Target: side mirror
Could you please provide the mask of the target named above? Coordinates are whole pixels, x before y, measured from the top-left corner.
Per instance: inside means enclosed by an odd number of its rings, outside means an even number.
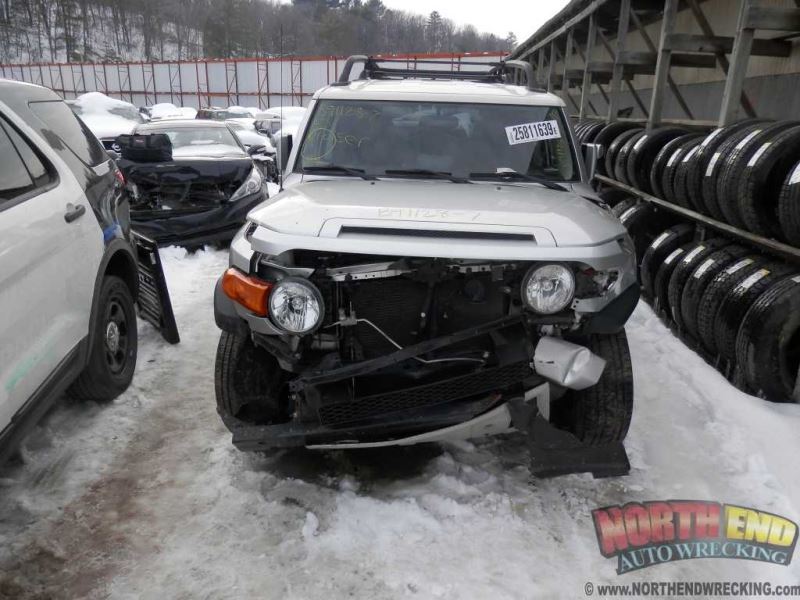
[[[285,135],[278,138],[277,149],[279,167],[281,171],[285,171],[293,145],[293,135]]]
[[[603,146],[596,144],[590,144],[582,144],[582,152],[587,171],[587,177],[590,182],[594,178],[597,164],[603,153]]]
[[[247,150],[248,155],[252,157],[252,156],[265,153],[266,149],[266,146],[262,144],[258,145],[251,145]]]

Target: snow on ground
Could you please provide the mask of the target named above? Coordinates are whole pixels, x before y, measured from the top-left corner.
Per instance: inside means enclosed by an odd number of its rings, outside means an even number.
[[[166,249],[163,257],[182,343],[169,347],[148,324],[140,322],[140,357],[134,384],[124,395],[109,405],[60,403],[25,442],[23,459],[0,470],[0,598],[287,598],[481,598],[584,597],[584,584],[679,579],[800,582],[800,559],[788,568],[742,561],[707,559],[657,566],[637,574],[615,576],[615,562],[600,557],[590,516],[591,508],[630,501],[679,498],[718,500],[767,510],[797,520],[800,516],[800,482],[794,464],[799,448],[800,405],[773,405],[740,393],[668,333],[645,304],[638,307],[628,326],[636,383],[636,412],[627,444],[633,468],[629,477],[599,480],[583,474],[541,481],[529,477],[524,444],[517,435],[457,444],[376,451],[315,453],[299,449],[257,456],[236,451],[214,410],[213,363],[218,333],[212,318],[212,284],[226,265],[226,253],[206,251],[190,255],[179,249]]]

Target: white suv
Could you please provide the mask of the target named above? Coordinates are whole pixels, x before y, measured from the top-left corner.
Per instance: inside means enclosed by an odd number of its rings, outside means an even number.
[[[35,423],[65,389],[77,397],[101,401],[110,400],[127,388],[134,374],[137,350],[135,302],[138,286],[135,254],[129,242],[128,204],[120,173],[100,143],[52,90],[30,84],[0,80],[0,462],[11,453],[29,426]]]
[[[634,250],[624,227],[588,185],[597,147],[586,147],[583,161],[561,100],[534,87],[531,65],[514,61],[478,65],[461,62],[444,72],[426,68],[409,70],[405,61],[350,57],[339,82],[316,92],[284,169],[283,191],[252,211],[231,245],[229,267],[215,292],[215,318],[222,331],[215,372],[218,409],[238,448],[247,450],[296,445],[318,448],[380,446],[473,436],[525,428],[531,408],[587,445],[617,445],[626,435],[633,406],[633,381],[624,324],[639,299]],[[350,70],[363,63],[362,77],[351,82]],[[285,160],[290,139],[283,139],[280,155]]]

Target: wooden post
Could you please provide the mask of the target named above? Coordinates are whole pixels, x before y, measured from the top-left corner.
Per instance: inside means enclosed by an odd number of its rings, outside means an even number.
[[[570,100],[569,89],[570,88],[568,74],[569,59],[572,52],[573,40],[573,29],[570,29],[567,34],[566,45],[563,56],[562,83],[562,94],[565,104],[568,104]]]
[[[556,60],[556,51],[555,40],[552,40],[550,46],[550,60],[547,69],[547,86],[546,88],[548,92],[552,92],[552,78],[554,67]]]
[[[665,0],[664,10],[657,60],[655,76],[653,86],[647,128],[652,129],[658,126],[661,122],[666,85],[669,73],[671,57],[671,51],[666,43],[669,35],[673,32],[678,8],[679,0]]]
[[[620,10],[614,62],[612,73],[608,118],[608,122],[613,122],[617,120],[617,114],[621,93],[621,86],[624,66],[621,61],[625,48],[625,44],[629,27],[631,0],[620,0]]]
[[[754,36],[754,29],[747,27],[747,16],[750,5],[750,0],[741,0],[737,29],[729,71],[726,80],[719,119],[719,126],[722,127],[730,124],[735,120],[738,106],[741,95]]]
[[[594,46],[596,42],[596,34],[597,26],[595,13],[592,13],[589,18],[589,28],[587,36],[586,51],[584,58],[585,65],[582,82],[581,97],[579,108],[579,118],[583,120],[586,107],[591,90],[592,80],[592,75],[589,69],[589,65],[592,55]]]

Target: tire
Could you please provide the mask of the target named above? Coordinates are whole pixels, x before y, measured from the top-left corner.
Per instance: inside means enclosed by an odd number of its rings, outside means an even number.
[[[607,204],[613,208],[614,207],[621,202],[630,199],[636,199],[631,194],[623,190],[612,188],[608,188],[598,193],[598,197]]]
[[[694,236],[694,226],[689,224],[678,224],[664,231],[652,241],[644,253],[640,262],[640,278],[642,286],[642,292],[645,298],[652,301],[654,296],[654,280],[658,269],[664,259],[681,246],[690,242]]]
[[[714,330],[715,322],[717,318],[720,305],[725,297],[733,287],[766,264],[766,260],[762,257],[751,254],[739,260],[735,261],[715,276],[708,285],[701,296],[697,317],[698,338],[707,351],[714,355],[718,353]]]
[[[639,265],[648,248],[654,240],[664,229],[675,222],[675,218],[672,214],[662,210],[647,202],[641,202],[621,213],[620,218],[621,223],[625,226],[634,243],[637,265]]]
[[[736,361],[749,388],[754,392],[770,400],[780,402],[793,401],[792,396],[796,383],[800,361],[800,277],[791,277],[773,285],[759,297],[746,313],[738,334],[736,344]]]
[[[661,188],[664,195],[664,199],[674,204],[684,205],[688,204],[686,186],[686,174],[691,165],[690,164],[696,150],[703,138],[698,137],[687,141],[672,153],[665,166],[661,180]],[[680,179],[678,176],[680,172]]]
[[[725,221],[739,228],[745,228],[745,224],[739,212],[738,203],[738,198],[741,181],[748,167],[749,162],[765,143],[770,144],[772,139],[782,132],[796,125],[798,123],[783,121],[766,126],[760,131],[751,133],[743,140],[729,153],[726,161],[722,166],[716,179],[716,184],[715,196],[717,204]]]
[[[605,173],[608,177],[615,178],[615,167],[617,155],[625,143],[633,136],[642,131],[641,127],[632,127],[634,128],[625,129],[619,134],[613,140],[608,146],[606,151],[604,165],[605,169]],[[605,132],[602,132],[597,136],[599,137]]]
[[[741,177],[737,202],[740,215],[747,229],[752,232],[767,237],[781,237],[781,229],[778,222],[778,204],[782,185],[793,167],[800,159],[800,126],[796,126],[777,135],[767,144],[762,145],[747,164],[746,168]]]
[[[775,283],[793,273],[793,269],[785,263],[772,262],[759,269],[730,289],[720,304],[718,314],[714,326],[714,335],[718,353],[729,360],[734,360],[737,335],[741,324],[747,311],[755,302],[759,296]]]
[[[678,262],[672,272],[667,287],[667,298],[670,316],[680,330],[685,331],[681,308],[682,294],[687,281],[693,271],[712,253],[730,243],[727,239],[715,238],[706,241],[698,242],[687,250]]]
[[[272,424],[288,418],[288,397],[285,386],[286,376],[279,366],[276,359],[264,349],[254,344],[250,337],[239,336],[223,331],[217,349],[215,364],[215,391],[218,413],[227,422],[230,418],[257,424]]]
[[[653,280],[653,298],[654,308],[658,314],[663,312],[669,316],[668,286],[673,271],[676,266],[682,257],[686,254],[687,250],[694,247],[697,242],[690,242],[677,248],[667,256],[658,268],[655,276]]]
[[[781,234],[780,238],[784,241],[796,247],[800,247],[800,162],[798,162],[792,168],[782,184],[778,202],[778,220]]]
[[[671,201],[675,204],[699,212],[698,207],[693,204],[688,193],[687,185],[689,172],[693,169],[697,159],[697,154],[700,148],[699,144],[692,146],[682,157],[675,167],[671,190]]]
[[[667,142],[658,152],[653,162],[652,168],[649,175],[650,181],[650,188],[652,195],[666,200],[662,185],[663,176],[668,163],[672,160],[672,165],[677,158],[677,155],[674,160],[672,155],[678,152],[681,146],[692,140],[702,138],[697,134],[686,134],[677,137]]]
[[[624,122],[614,122],[603,127],[597,134],[594,139],[593,143],[597,144],[603,147],[606,156],[610,146],[616,137],[628,130],[637,128],[636,124]],[[605,167],[605,160],[598,161],[597,169],[599,174],[611,176]]]
[[[605,123],[601,121],[593,121],[585,130],[582,139],[582,143],[595,143],[594,140],[601,130],[605,127]]]
[[[632,148],[626,164],[627,174],[627,179],[632,186],[646,193],[651,194],[650,175],[653,169],[655,160],[661,149],[669,142],[687,133],[684,129],[669,127],[663,127],[644,134]]]
[[[612,209],[612,213],[619,219],[623,213],[635,206],[639,201],[637,197],[629,195],[628,199],[622,200],[615,205]]]
[[[625,330],[613,335],[594,335],[573,341],[584,345],[607,362],[602,376],[597,384],[584,390],[571,390],[551,405],[551,419],[555,425],[572,433],[587,445],[601,445],[625,439],[632,418],[634,394],[631,360]]]
[[[691,167],[687,170],[685,181],[685,187],[690,204],[701,209],[701,213],[705,211],[702,194],[702,180],[712,156],[728,136],[735,133],[741,129],[755,123],[764,122],[764,120],[751,119],[735,123],[723,128],[712,131],[701,143],[696,154],[696,159]]]
[[[717,183],[724,166],[733,152],[741,146],[745,146],[749,141],[765,130],[765,124],[757,123],[744,128],[727,137],[711,158],[702,178],[702,199],[707,213],[715,219],[725,222],[725,216],[722,212],[716,192],[717,188]]]
[[[623,183],[633,186],[633,184],[628,177],[628,170],[627,166],[634,149],[639,141],[646,138],[647,134],[645,130],[640,130],[630,137],[626,143],[621,147],[615,159],[614,168],[615,179]]]
[[[724,269],[751,252],[751,250],[743,246],[731,245],[710,253],[691,273],[684,285],[680,302],[681,317],[684,329],[695,339],[699,337],[697,320],[700,302],[703,293],[714,277]]]
[[[128,388],[135,371],[138,348],[138,342],[136,314],[133,297],[129,288],[121,278],[114,276],[106,276],[103,280],[99,292],[97,320],[92,333],[89,360],[83,371],[68,389],[68,394],[76,399],[100,402],[109,402],[118,396]]]

